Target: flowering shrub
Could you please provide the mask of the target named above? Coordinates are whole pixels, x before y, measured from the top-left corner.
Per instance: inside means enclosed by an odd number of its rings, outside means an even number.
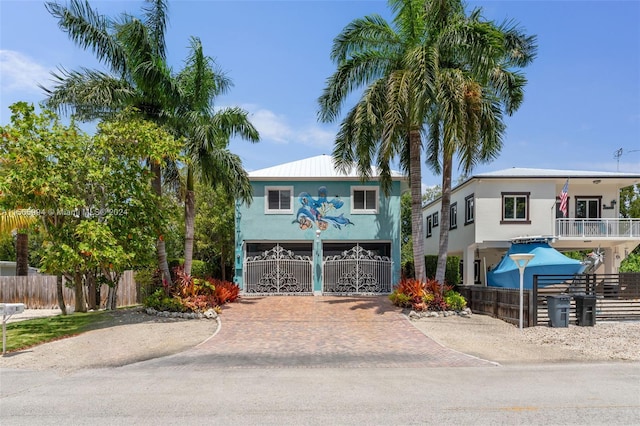
[[[159,289],[150,296],[145,299],[144,305],[160,311],[191,312],[203,312],[209,309],[215,309],[224,304],[236,301],[239,297],[239,287],[233,283],[212,278],[201,279],[185,274],[182,267],[175,268],[176,281],[173,287],[165,289]]]
[[[424,282],[412,278],[410,279],[402,279],[395,287],[389,298],[393,304],[400,307],[404,307],[419,311],[427,310],[436,311],[454,310],[458,311],[466,308],[466,300],[458,293],[453,291],[451,287],[446,285],[441,287],[438,282],[433,279],[428,279]]]

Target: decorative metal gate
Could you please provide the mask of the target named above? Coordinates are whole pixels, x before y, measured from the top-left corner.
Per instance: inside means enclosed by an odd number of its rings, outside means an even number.
[[[273,248],[258,255],[245,258],[244,273],[245,292],[250,293],[269,293],[288,294],[312,293],[313,282],[312,265],[312,260],[310,256],[296,255],[293,251],[288,250],[277,244]]]
[[[323,291],[327,293],[340,294],[354,294],[390,293],[392,283],[392,262],[389,257],[377,255],[357,245],[352,248],[343,252],[339,255],[325,257],[323,264]]]

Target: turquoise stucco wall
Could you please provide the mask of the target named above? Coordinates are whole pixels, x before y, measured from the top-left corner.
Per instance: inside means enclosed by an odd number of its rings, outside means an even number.
[[[351,241],[355,242],[374,241],[391,242],[391,256],[393,263],[393,282],[399,281],[400,261],[400,182],[393,182],[391,195],[387,197],[379,190],[379,206],[377,214],[356,214],[351,212],[351,186],[363,186],[378,187],[377,181],[363,183],[355,181],[263,181],[253,182],[254,197],[251,206],[244,204],[236,206],[236,282],[242,286],[243,242],[282,241],[315,241],[314,248],[318,247],[316,236],[317,226],[302,230],[297,220],[297,212],[303,206],[298,196],[304,192],[310,194],[314,199],[318,200],[318,188],[324,186],[327,190],[326,197],[328,201],[338,198],[343,202],[342,207],[329,212],[327,216],[342,216],[352,223],[337,227],[330,224],[327,228],[321,231],[320,240],[326,242]],[[265,214],[265,187],[293,186],[293,214]],[[321,256],[314,256],[315,259],[321,260]]]

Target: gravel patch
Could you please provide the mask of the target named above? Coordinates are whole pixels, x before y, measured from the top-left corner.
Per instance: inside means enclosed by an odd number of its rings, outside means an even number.
[[[640,361],[640,322],[598,322],[592,327],[582,327],[571,325],[565,328],[554,328],[546,326],[529,327],[521,330],[516,326],[488,316],[475,314],[469,317],[454,316],[433,318],[423,318],[411,321],[418,329],[444,346],[484,359],[504,364],[620,361]]]

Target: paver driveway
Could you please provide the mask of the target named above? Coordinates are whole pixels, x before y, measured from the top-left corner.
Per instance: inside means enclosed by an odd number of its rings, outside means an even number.
[[[246,297],[226,307],[222,315],[222,328],[216,336],[194,349],[172,357],[162,359],[161,363],[186,368],[210,367],[239,368],[271,367],[278,368],[356,367],[432,367],[455,366],[487,366],[491,363],[442,347],[415,328],[402,314],[400,309],[392,306],[386,297],[273,296],[269,297]]]

